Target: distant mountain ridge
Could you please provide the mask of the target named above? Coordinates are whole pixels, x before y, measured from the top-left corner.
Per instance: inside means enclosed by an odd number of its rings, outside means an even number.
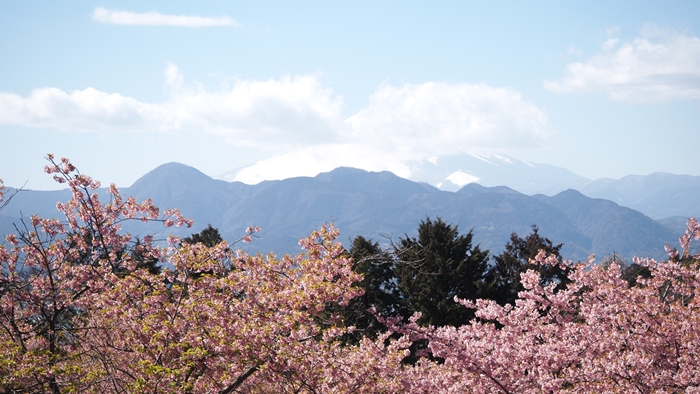
[[[411,170],[411,175],[408,179],[417,182],[427,183],[441,190],[450,191],[456,191],[468,183],[478,183],[485,186],[495,186],[506,185],[525,194],[543,193],[551,195],[570,188],[576,188],[591,181],[566,169],[547,164],[531,163],[505,154],[487,153],[463,153],[455,155],[437,157],[432,159],[405,163]],[[245,171],[255,167],[255,165],[247,167],[240,167],[215,177],[227,181],[239,181]]]
[[[564,243],[563,256],[575,260],[585,260],[591,252],[600,258],[614,252],[627,258],[635,255],[664,258],[663,244],[676,246],[679,234],[639,212],[607,200],[590,198],[574,190],[569,190],[550,197],[545,195],[528,196],[505,186],[487,187],[471,183],[456,192],[443,191],[424,183],[416,183],[387,172],[369,172],[352,168],[341,168],[313,177],[292,178],[280,181],[267,181],[254,185],[216,180],[191,167],[176,163],[169,163],[160,166],[142,177],[130,187],[121,189],[124,195],[134,195],[139,201],[151,197],[160,208],[179,208],[185,216],[196,219],[193,229],[174,229],[173,233],[183,236],[199,231],[208,224],[218,228],[227,240],[237,239],[248,225],[258,225],[263,229],[254,243],[236,246],[252,252],[294,253],[299,251],[297,240],[322,224],[332,221],[342,231],[341,240],[347,245],[353,236],[362,235],[385,243],[388,236],[395,241],[405,235],[413,236],[421,219],[439,216],[448,222],[457,224],[463,233],[473,228],[475,241],[493,253],[500,253],[513,231],[523,236],[530,233],[532,224],[540,227],[540,234],[557,243]],[[51,192],[23,191],[15,197],[0,218],[0,231],[4,234],[13,230],[6,225],[19,216],[19,210],[26,217],[33,213],[56,217],[55,202],[69,199],[67,191]],[[145,227],[140,222],[124,227],[136,235],[154,234],[162,236],[171,231],[153,223]]]
[[[584,194],[588,196],[607,199],[617,203],[640,211],[655,219],[661,219],[676,216],[700,216],[700,176],[680,175],[665,173],[654,173],[647,176],[631,175],[615,180],[604,178],[596,180],[582,186],[579,190]]]
[[[627,207],[635,209],[655,219],[664,219],[674,217],[700,216],[700,199],[694,197],[700,192],[700,176],[678,175],[663,173],[656,173],[644,176],[630,175],[618,180],[606,178],[591,180],[576,174],[564,168],[546,164],[528,162],[505,154],[487,153],[464,153],[408,163],[411,170],[410,180],[421,183],[426,183],[438,189],[446,191],[456,191],[468,184],[477,184],[488,187],[506,186],[527,195],[542,194],[552,196],[568,189],[575,189],[590,197],[607,199]],[[235,181],[240,173],[250,167],[242,167],[221,175],[220,180]]]
[[[430,161],[418,163],[414,165],[411,179],[424,181],[445,191],[457,191],[466,184],[472,182],[488,187],[505,185],[522,193],[530,195],[539,193],[551,195],[570,188],[576,188],[591,181],[564,168],[546,164],[529,162],[505,154],[487,153],[464,153],[456,155],[440,157]]]

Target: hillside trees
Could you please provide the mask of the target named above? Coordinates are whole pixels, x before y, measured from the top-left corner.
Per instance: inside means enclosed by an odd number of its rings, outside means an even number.
[[[700,376],[697,372],[700,331],[700,304],[696,292],[700,285],[700,256],[690,256],[689,249],[691,239],[700,239],[700,225],[691,218],[686,233],[681,239],[681,254],[669,248],[670,261],[660,263],[646,259],[636,259],[633,265],[621,265],[616,260],[597,265],[591,260],[585,264],[560,261],[559,247],[538,234],[535,227],[528,238],[513,237],[516,241],[506,250],[521,258],[518,268],[520,291],[512,301],[500,304],[494,300],[465,300],[455,296],[454,301],[474,313],[478,319],[462,325],[429,326],[416,315],[410,319],[380,317],[395,335],[401,334],[426,344],[425,349],[443,364],[435,364],[414,356],[415,366],[404,366],[402,372],[403,384],[414,389],[420,380],[420,388],[436,392],[577,392],[696,392],[700,387]],[[413,373],[427,369],[432,370],[431,379],[419,380]],[[525,261],[528,245],[539,245],[536,255]]]
[[[680,238],[682,253],[669,248],[670,259],[665,262],[636,258],[634,263],[647,269],[649,274],[636,277],[637,285],[631,286],[622,274],[622,267],[614,260],[607,266],[593,264],[592,258],[585,264],[564,264],[569,279],[565,287],[557,290],[558,283],[543,284],[539,269],[530,269],[521,274],[522,291],[514,304],[500,305],[492,300],[455,300],[474,311],[478,319],[460,327],[427,327],[417,324],[415,320],[405,324],[389,321],[394,331],[429,341],[428,348],[432,355],[445,360],[439,378],[434,381],[434,390],[444,392],[512,393],[568,392],[579,393],[604,392],[700,392],[700,377],[697,367],[700,363],[700,300],[696,293],[700,285],[700,255],[689,254],[691,240],[700,239],[700,227],[697,220],[690,218],[687,232]],[[563,263],[554,255],[543,250],[535,258],[532,265],[559,266]]]

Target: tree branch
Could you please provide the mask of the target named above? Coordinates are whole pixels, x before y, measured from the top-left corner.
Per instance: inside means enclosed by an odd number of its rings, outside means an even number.
[[[259,365],[253,365],[246,371],[237,378],[232,384],[218,392],[220,394],[230,394],[236,389],[249,377],[254,373],[259,370]]]

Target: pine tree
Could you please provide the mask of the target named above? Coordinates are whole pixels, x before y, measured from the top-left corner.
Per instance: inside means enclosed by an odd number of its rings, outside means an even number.
[[[561,261],[560,250],[564,244],[554,245],[549,239],[541,237],[538,233],[538,227],[533,225],[531,234],[522,239],[516,232],[512,233],[510,240],[505,246],[503,253],[494,256],[494,263],[489,269],[487,275],[488,280],[491,284],[493,292],[492,298],[502,305],[509,304],[514,304],[519,292],[523,291],[520,274],[531,269],[539,271],[541,285],[556,283],[556,290],[562,290],[569,281],[567,276],[569,269],[547,265],[531,264],[530,260],[535,258],[541,249],[548,255],[554,255]]]
[[[213,247],[224,241],[217,229],[208,224],[207,228],[203,229],[201,232],[192,234],[191,236],[182,239],[182,243],[186,243],[191,244],[201,243],[208,247]]]
[[[398,291],[393,270],[393,258],[391,254],[381,248],[379,244],[358,235],[353,241],[349,253],[353,261],[353,271],[363,275],[363,280],[355,284],[364,290],[364,294],[352,299],[347,306],[340,308],[339,312],[346,326],[354,326],[357,330],[351,335],[346,335],[346,342],[357,342],[364,336],[376,338],[377,334],[386,330],[385,326],[379,322],[369,310],[373,308],[376,313],[387,316],[403,315],[400,306]]]
[[[439,218],[434,221],[426,217],[419,225],[417,238],[406,237],[401,239],[396,254],[397,259],[394,270],[397,280],[397,284],[403,306],[408,316],[419,311],[422,315],[419,324],[438,326],[459,326],[467,323],[474,317],[473,311],[456,303],[454,297],[471,300],[488,297],[488,287],[484,279],[487,268],[488,251],[482,251],[478,245],[472,246],[473,236],[471,231],[464,235],[459,235],[458,226],[451,226]]]

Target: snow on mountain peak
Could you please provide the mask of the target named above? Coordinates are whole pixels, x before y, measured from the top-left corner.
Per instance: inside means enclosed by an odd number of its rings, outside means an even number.
[[[461,187],[467,184],[477,182],[481,179],[471,174],[466,173],[460,170],[458,170],[449,175],[446,179],[457,185]]]

